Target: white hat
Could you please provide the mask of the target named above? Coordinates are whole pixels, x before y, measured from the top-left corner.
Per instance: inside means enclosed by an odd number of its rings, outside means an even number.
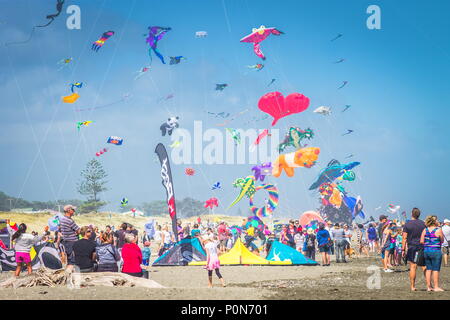
[[[66,205],[66,207],[65,205],[63,209],[64,211],[65,212],[66,212],[71,209],[73,209],[75,211],[77,207],[72,205]]]
[[[450,220],[448,219],[444,219],[443,223],[444,221],[444,225],[446,223],[450,223]]]

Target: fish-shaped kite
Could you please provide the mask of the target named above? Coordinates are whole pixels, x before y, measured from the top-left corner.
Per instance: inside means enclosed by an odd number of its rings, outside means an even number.
[[[93,43],[91,49],[95,51],[96,52],[104,45],[105,41],[109,39],[110,37],[114,35],[114,31],[107,31],[102,34],[102,36],[98,40]]]
[[[264,68],[264,64],[255,64],[257,65],[253,65],[247,66],[248,68],[257,70],[258,71],[262,70]]]
[[[182,60],[186,60],[186,58],[182,56],[178,56],[174,57],[170,57],[170,61],[169,64],[171,65],[175,64],[179,64],[181,61]]]
[[[275,28],[271,27],[272,28],[267,28],[264,26],[259,26],[261,27],[257,29],[255,28],[252,29],[252,33],[246,36],[240,40],[240,42],[244,42],[253,43],[254,51],[255,54],[259,57],[264,60],[266,59],[260,48],[260,43],[266,39],[271,34],[279,36],[279,35],[284,34],[283,32]]]
[[[326,106],[321,106],[317,108],[312,112],[324,115],[330,115],[331,113],[331,108]]]

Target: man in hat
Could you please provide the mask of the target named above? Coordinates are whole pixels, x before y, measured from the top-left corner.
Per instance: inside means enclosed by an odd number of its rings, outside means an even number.
[[[447,267],[448,263],[449,248],[450,240],[450,220],[448,219],[444,219],[442,228],[442,232],[444,237],[444,241],[442,244],[442,250],[443,254],[444,266]]]
[[[67,270],[70,271],[73,269],[73,265],[75,265],[75,258],[73,250],[73,245],[78,239],[78,235],[80,232],[80,227],[73,221],[72,217],[75,213],[76,207],[72,205],[65,205],[64,208],[64,216],[60,218],[60,231],[62,235],[62,243],[64,247],[67,257]]]

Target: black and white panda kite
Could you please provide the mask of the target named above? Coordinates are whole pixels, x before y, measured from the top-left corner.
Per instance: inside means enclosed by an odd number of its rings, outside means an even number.
[[[160,126],[160,129],[162,133],[162,137],[166,135],[166,133],[170,136],[172,133],[174,129],[179,127],[179,123],[178,122],[179,118],[178,116],[176,117],[172,117],[168,118],[168,120]]]

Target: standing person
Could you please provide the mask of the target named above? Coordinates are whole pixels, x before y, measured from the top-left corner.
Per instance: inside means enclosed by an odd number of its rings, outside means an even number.
[[[366,239],[366,233],[363,224],[358,224],[357,227],[356,231],[358,250],[358,257],[360,257],[363,252],[366,254],[366,257],[369,257],[369,252],[367,246],[368,243]]]
[[[391,247],[392,241],[394,237],[394,229],[395,223],[384,223],[383,226],[380,247],[381,247],[380,252],[382,260],[383,268],[384,272],[393,272],[395,271],[391,269],[392,265],[390,263],[391,251]]]
[[[330,234],[325,228],[325,224],[323,223],[319,223],[319,230],[317,233],[317,240],[319,248],[320,253],[321,251],[322,259],[322,266],[330,266],[330,248],[331,238]]]
[[[377,232],[375,228],[373,223],[371,223],[367,231],[367,235],[370,252],[374,253],[377,249],[378,251],[378,241]]]
[[[193,228],[191,231],[191,237],[197,237],[199,236],[201,232],[199,228],[198,224],[195,224],[194,223]]]
[[[333,227],[333,225],[331,221],[327,221],[327,223],[325,225],[325,230],[327,230],[329,232],[331,240],[330,245],[330,255],[334,255],[335,253],[335,247],[333,235],[331,231],[332,231]]]
[[[444,219],[444,224],[442,227],[442,231],[444,239],[444,241],[442,244],[443,259],[444,263],[444,267],[447,267],[448,265],[448,259],[450,243],[450,220],[446,219]]]
[[[345,245],[345,249],[344,251],[346,255],[350,258],[352,249],[351,246],[352,231],[350,230],[348,225],[346,224],[345,223],[343,228],[345,235],[345,239],[347,243]]]
[[[295,244],[296,246],[296,250],[301,253],[302,253],[303,248],[305,240],[305,236],[301,230],[299,231],[301,232],[297,232],[294,237]]]
[[[94,231],[90,228],[85,226],[80,229],[80,234],[83,238],[73,243],[73,250],[75,261],[75,265],[79,268],[81,273],[94,272],[94,262],[96,259],[95,250],[96,246],[96,242],[91,240],[91,236]]]
[[[289,241],[287,234],[288,234],[288,229],[286,225],[283,225],[279,237],[279,242],[283,244],[288,245],[288,241]]]
[[[138,277],[142,277],[143,273],[141,268],[142,260],[142,254],[141,250],[137,244],[136,245],[137,240],[134,234],[128,232],[125,236],[125,243],[122,249],[123,266],[121,271],[132,276]]]
[[[223,278],[220,272],[220,262],[218,256],[217,248],[218,246],[218,242],[217,240],[213,241],[209,239],[207,239],[203,241],[203,245],[207,254],[207,259],[206,268],[208,271],[208,287],[211,288],[213,287],[212,276],[212,272],[214,271],[221,282],[223,287],[225,287],[226,286]]]
[[[128,225],[128,224],[124,222],[120,226],[115,232],[114,234],[115,244],[116,248],[119,249],[119,253],[120,252],[125,243],[125,235],[127,231]]]
[[[335,247],[336,253],[336,263],[346,263],[344,250],[347,243],[345,239],[345,231],[340,227],[339,223],[336,223],[334,227],[331,231],[332,237],[334,240]]]
[[[380,215],[379,218],[379,223],[377,227],[378,238],[380,242],[380,245],[379,248],[381,252],[381,240],[382,242],[384,228],[387,223],[387,216],[385,215]]]
[[[162,247],[160,251],[160,256],[168,249],[169,249],[172,242],[172,236],[170,232],[168,231],[168,227],[166,224],[162,230],[161,247],[162,245]]]
[[[27,267],[27,271],[29,275],[32,273],[32,269],[30,253],[32,246],[41,240],[37,235],[35,236],[26,233],[27,227],[24,223],[21,223],[18,228],[18,229],[13,235],[11,239],[12,243],[14,243],[13,247],[15,250],[15,258],[17,265],[15,273],[15,277],[19,277],[22,268],[22,264],[25,264]]]
[[[75,213],[76,207],[72,205],[67,205],[63,207],[64,212],[64,216],[60,217],[60,229],[62,236],[62,243],[64,247],[67,259],[67,270],[71,272],[75,263],[75,259],[73,251],[73,247],[74,243],[78,240],[78,236],[80,233],[80,227],[74,222],[72,218]]]
[[[156,227],[155,233],[154,236],[154,245],[159,256],[160,256],[159,252],[161,251],[163,245],[162,242],[162,229],[161,225],[158,224]]]
[[[107,234],[109,233],[104,232],[100,238],[101,244],[95,247],[96,257],[98,264],[97,272],[118,272],[118,267],[117,262],[121,260],[118,250],[113,244],[113,239],[112,234]]]
[[[149,266],[150,259],[151,255],[150,244],[152,244],[148,241],[145,241],[144,243],[144,247],[142,251],[142,256],[143,262],[141,263],[145,266]]]
[[[442,231],[438,226],[437,216],[427,216],[425,220],[426,228],[422,232],[420,242],[424,247],[424,257],[426,268],[426,277],[427,291],[433,291],[438,292],[445,291],[439,287],[439,274],[441,266],[442,260],[441,244],[443,243],[444,239]],[[433,288],[431,285],[431,278],[433,278]]]
[[[303,250],[304,252],[307,257],[313,260],[315,260],[316,242],[316,236],[311,228],[307,229],[307,236],[306,234]]]
[[[410,280],[410,289],[413,291],[417,291],[415,285],[417,266],[421,266],[425,277],[425,270],[426,270],[423,259],[420,259],[421,251],[423,251],[423,244],[420,243],[420,239],[423,231],[426,227],[424,222],[419,219],[420,215],[420,210],[417,208],[413,208],[411,215],[412,219],[405,223],[403,230],[402,238],[402,244],[403,256],[407,255],[406,256],[408,261],[410,265],[410,272],[409,276]]]
[[[143,243],[145,244],[145,242],[150,242],[151,240],[150,236],[145,232],[147,231],[143,231],[142,242]]]
[[[227,229],[225,224],[224,221],[221,221],[219,225],[217,230],[218,234],[218,238],[220,242],[220,250],[221,252],[225,252],[226,248],[227,234]]]

